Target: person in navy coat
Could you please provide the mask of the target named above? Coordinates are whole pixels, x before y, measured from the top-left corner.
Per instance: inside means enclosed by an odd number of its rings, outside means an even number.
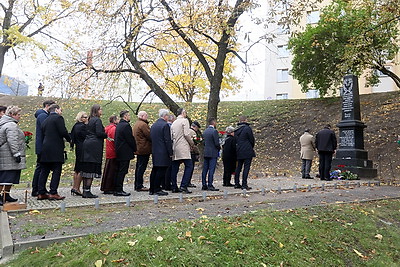
[[[172,146],[171,132],[170,127],[167,122],[169,115],[169,111],[165,109],[159,109],[159,118],[152,126],[150,130],[150,134],[152,142],[152,154],[153,166],[150,177],[150,183],[149,194],[152,195],[156,194],[159,195],[168,195],[168,193],[161,190],[161,182],[165,177],[167,169],[171,165],[173,153]]]
[[[218,155],[219,157],[219,152],[221,148],[220,146],[218,132],[216,128],[217,123],[215,118],[209,118],[208,122],[209,126],[203,133],[204,145],[204,161],[202,175],[202,190],[216,191],[220,190],[213,186],[213,179],[215,171]],[[208,180],[206,179],[208,173]]]
[[[235,173],[235,189],[246,189],[248,190],[252,188],[247,185],[248,174],[249,174],[252,158],[256,156],[254,151],[255,139],[251,128],[248,122],[246,116],[239,116],[239,122],[236,129],[234,134],[236,137],[237,167]],[[240,174],[243,168],[242,184],[240,184]]]
[[[328,181],[332,180],[330,177],[330,171],[332,162],[332,158],[334,153],[337,148],[337,139],[334,131],[330,130],[331,127],[328,123],[324,128],[316,134],[315,144],[318,151],[319,157],[319,174],[321,180],[328,180]]]
[[[68,142],[72,142],[70,136],[65,126],[65,122],[62,116],[62,109],[56,104],[54,104],[49,107],[49,115],[45,120],[42,125],[43,141],[40,159],[41,169],[38,185],[38,200],[48,199],[53,200],[61,200],[65,198],[57,193],[63,164],[65,160],[64,151],[65,147],[64,140],[65,138]],[[53,172],[50,184],[50,190],[48,195],[45,187],[50,170]]]

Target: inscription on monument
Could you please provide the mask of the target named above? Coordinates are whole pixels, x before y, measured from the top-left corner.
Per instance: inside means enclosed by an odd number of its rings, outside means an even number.
[[[343,147],[355,147],[355,134],[354,130],[342,130],[340,134],[340,146]]]
[[[352,116],[354,108],[354,104],[353,85],[353,80],[351,76],[344,78],[344,82],[342,92],[342,112],[343,118],[341,119],[351,119],[355,116]]]

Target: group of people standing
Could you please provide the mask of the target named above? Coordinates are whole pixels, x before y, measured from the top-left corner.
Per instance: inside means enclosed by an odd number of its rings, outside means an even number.
[[[310,132],[310,129],[306,129],[303,134],[300,138],[301,152],[302,168],[301,166],[302,179],[313,179],[310,174],[312,163],[314,156],[316,150],[319,156],[319,173],[318,175],[321,180],[331,181],[330,173],[333,155],[337,148],[337,139],[334,131],[331,130],[331,127],[328,123],[324,128],[317,133],[315,139]]]

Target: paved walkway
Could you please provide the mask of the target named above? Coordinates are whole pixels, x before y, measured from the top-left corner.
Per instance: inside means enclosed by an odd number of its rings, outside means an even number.
[[[248,185],[253,188],[248,193],[265,191],[266,192],[272,191],[278,193],[279,188],[282,190],[293,190],[295,186],[298,191],[303,190],[316,190],[317,187],[320,191],[322,186],[328,187],[341,186],[356,186],[361,185],[365,186],[372,185],[379,181],[375,179],[371,180],[337,181],[322,181],[319,179],[302,179],[298,177],[261,177],[263,178],[249,179]],[[59,188],[59,194],[66,197],[64,201],[57,201],[44,200],[38,201],[35,197],[31,197],[29,188],[27,194],[27,210],[40,209],[48,209],[59,208],[62,202],[64,202],[66,207],[74,207],[95,205],[97,199],[87,199],[77,196],[71,196],[70,191],[70,187]],[[222,187],[221,180],[218,176],[215,183],[215,187],[220,189],[220,191],[214,192],[201,190],[201,183],[198,181],[192,181],[198,186],[195,188],[191,188],[192,194],[179,194],[169,192],[169,196],[158,196],[158,200],[169,199],[178,199],[182,196],[183,199],[188,198],[203,198],[205,193],[207,197],[209,196],[220,196],[226,194],[235,194],[243,190],[230,187]],[[112,195],[105,195],[101,193],[99,186],[93,186],[92,192],[100,197],[97,200],[99,205],[119,203],[126,203],[128,197],[116,197]],[[130,202],[151,201],[155,201],[155,196],[149,195],[148,192],[137,192],[133,190],[133,184],[124,184],[124,190],[131,193],[129,200]],[[26,189],[13,189],[11,195],[18,198],[24,202]]]

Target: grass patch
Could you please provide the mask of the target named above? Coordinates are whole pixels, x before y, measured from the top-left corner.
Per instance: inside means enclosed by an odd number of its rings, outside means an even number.
[[[398,266],[400,259],[399,245],[400,241],[400,200],[386,200],[359,204],[336,205],[284,211],[256,211],[241,216],[214,218],[203,217],[195,221],[183,220],[177,223],[169,223],[140,228],[136,227],[123,231],[90,236],[73,240],[63,244],[43,248],[26,250],[6,266],[93,266],[96,261],[101,261],[104,266],[115,266],[119,264],[134,266],[158,266],[162,265],[177,266],[288,266]]]

